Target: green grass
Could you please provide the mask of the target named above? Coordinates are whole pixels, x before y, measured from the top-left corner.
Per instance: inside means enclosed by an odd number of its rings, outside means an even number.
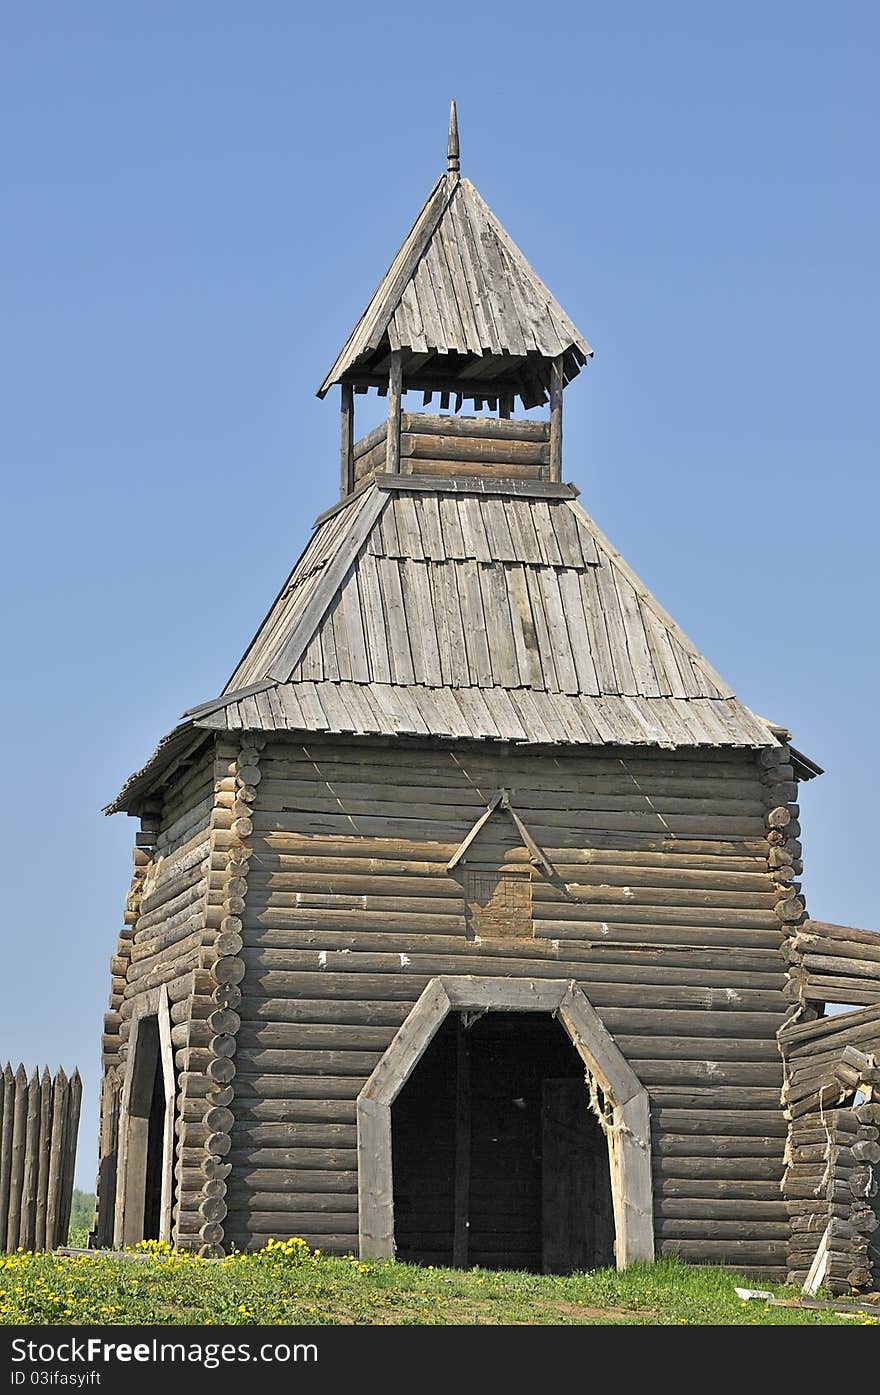
[[[733,1271],[716,1267],[696,1268],[666,1258],[653,1266],[636,1266],[621,1274],[609,1269],[565,1277],[516,1273],[425,1268],[401,1264],[326,1257],[296,1239],[270,1245],[258,1254],[234,1255],[220,1262],[205,1261],[155,1245],[140,1259],[17,1253],[0,1260],[0,1324],[280,1324],[289,1325],[386,1324],[444,1325],[455,1324],[815,1325],[880,1324],[880,1317],[780,1308],[737,1298],[733,1287],[750,1285]],[[796,1297],[794,1290],[774,1289],[779,1296]]]
[[[93,1222],[95,1206],[95,1195],[75,1188],[72,1195],[71,1211],[67,1244],[73,1247],[84,1248]]]

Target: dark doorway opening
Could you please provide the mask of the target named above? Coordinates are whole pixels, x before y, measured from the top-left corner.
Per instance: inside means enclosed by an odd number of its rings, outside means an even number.
[[[408,1262],[564,1273],[614,1264],[614,1228],[607,1143],[589,1104],[583,1064],[563,1028],[548,1014],[489,1012],[471,1020],[468,1014],[452,1013],[445,1020],[392,1107],[395,1236],[398,1258]]]
[[[157,1016],[143,1016],[138,1023],[129,1110],[129,1176],[128,1205],[132,1205],[135,1214],[126,1217],[126,1231],[129,1236],[139,1230],[138,1238],[161,1239],[161,1211],[166,1101]]]

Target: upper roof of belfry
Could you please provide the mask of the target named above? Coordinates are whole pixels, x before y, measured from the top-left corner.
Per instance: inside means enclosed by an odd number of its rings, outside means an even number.
[[[562,390],[592,352],[460,172],[454,113],[447,169],[320,390],[342,381],[342,500],[318,519],[312,536],[221,694],[189,712],[107,810],[136,812],[213,733],[253,730],[299,735],[511,742],[539,747],[757,748],[777,744],[781,732],[746,708],[631,570],[577,501],[578,489],[561,480]],[[425,392],[497,407],[497,417],[402,413],[401,398],[413,387]],[[353,392],[374,386],[388,393],[388,422],[353,442]],[[514,394],[528,405],[542,400],[550,387],[550,420],[541,423],[512,417]]]
[[[437,180],[412,227],[318,391],[322,398],[333,384],[347,382],[366,387],[385,385],[389,352],[401,350],[403,377],[412,386],[445,384],[466,400],[513,392],[528,408],[546,402],[550,381],[550,362],[561,355],[566,383],[575,377],[593,351],[469,181],[460,176],[457,119],[453,102],[446,172]]]

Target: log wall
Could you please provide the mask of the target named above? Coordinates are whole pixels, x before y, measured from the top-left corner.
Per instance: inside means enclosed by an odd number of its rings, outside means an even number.
[[[510,419],[448,416],[420,413],[401,413],[400,473],[422,475],[461,475],[488,478],[550,479],[550,422]],[[387,424],[383,423],[353,445],[354,480],[356,485],[387,470]]]
[[[163,985],[167,986],[178,1042],[188,1039],[194,983],[206,960],[213,934],[206,929],[206,909],[211,881],[211,830],[215,812],[215,756],[211,744],[176,774],[163,795],[151,801],[135,840],[133,877],[115,953],[111,960],[110,1010],[105,1017],[102,1053],[104,1072],[101,1096],[101,1119],[94,1244],[112,1244],[120,1099],[124,1080],[132,1014],[139,997]]]
[[[651,1094],[657,1251],[694,1260],[721,1261],[779,1278],[786,1271],[788,1219],[780,1192],[786,1127],[780,1108],[781,1062],[775,1036],[787,1009],[785,961],[779,951],[790,927],[804,918],[791,854],[777,862],[767,834],[796,819],[790,768],[780,752],[597,752],[550,756],[507,748],[406,746],[274,738],[262,752],[253,815],[240,959],[244,967],[235,1050],[234,1113],[226,1194],[225,1241],[244,1247],[262,1244],[269,1235],[301,1234],[327,1251],[357,1246],[355,1097],[431,976],[443,973],[575,978]],[[552,867],[552,875],[532,870],[533,937],[469,938],[464,881],[445,866],[501,786]],[[508,815],[499,809],[469,851],[471,860],[487,866],[528,865],[528,854]]]

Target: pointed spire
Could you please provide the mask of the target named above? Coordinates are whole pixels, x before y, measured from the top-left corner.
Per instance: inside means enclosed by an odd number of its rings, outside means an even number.
[[[447,171],[453,173],[458,173],[460,168],[460,158],[456,102],[453,98],[451,102],[450,113],[447,152]]]

